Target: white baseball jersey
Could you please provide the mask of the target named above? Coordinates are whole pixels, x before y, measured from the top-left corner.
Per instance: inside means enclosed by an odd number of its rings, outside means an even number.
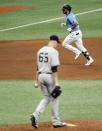
[[[58,52],[55,48],[48,46],[44,46],[44,47],[40,49],[37,53],[37,60],[38,72],[44,73],[48,73],[52,72],[51,68],[52,66],[56,66],[60,65],[59,57],[59,53]]]

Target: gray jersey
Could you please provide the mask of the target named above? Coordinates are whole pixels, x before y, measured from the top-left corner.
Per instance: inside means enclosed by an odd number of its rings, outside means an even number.
[[[48,46],[44,46],[44,47],[40,49],[37,53],[37,60],[38,72],[46,73],[51,72],[52,72],[51,68],[52,66],[56,66],[60,65],[59,58],[59,54],[57,50],[53,48]]]
[[[56,99],[52,98],[51,93],[53,89],[54,91],[54,89],[56,85],[54,77],[55,77],[52,72],[51,68],[54,66],[58,66],[60,64],[59,61],[59,55],[57,50],[53,48],[48,46],[44,46],[44,47],[40,49],[37,53],[37,60],[38,72],[40,72],[42,73],[39,73],[38,78],[39,83],[41,87],[41,91],[42,91],[44,97],[41,101],[37,108],[33,114],[37,120],[41,114],[42,114],[49,103],[51,102],[52,110],[52,118],[53,124],[60,123],[60,121],[58,113],[58,105],[59,101],[58,96]]]

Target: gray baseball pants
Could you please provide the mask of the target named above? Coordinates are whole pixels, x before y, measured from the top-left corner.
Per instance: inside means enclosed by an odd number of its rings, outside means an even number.
[[[52,96],[50,95],[52,91],[55,87],[55,83],[54,78],[52,74],[40,74],[38,78],[40,83],[42,93],[43,93],[44,98],[43,98],[33,114],[37,120],[41,114],[42,114],[49,103],[51,102],[52,120],[53,124],[56,124],[60,122],[58,111],[59,107],[58,108],[59,104],[59,98],[57,97],[56,99],[52,98]]]

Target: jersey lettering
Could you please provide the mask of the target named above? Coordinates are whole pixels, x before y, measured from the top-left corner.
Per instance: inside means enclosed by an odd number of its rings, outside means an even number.
[[[48,62],[48,53],[40,53],[39,56],[39,62],[46,62],[44,63]]]

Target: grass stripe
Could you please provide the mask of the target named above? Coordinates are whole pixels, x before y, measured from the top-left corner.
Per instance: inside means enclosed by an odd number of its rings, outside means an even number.
[[[0,32],[2,32],[12,30],[21,28],[30,26],[39,24],[46,23],[58,20],[65,18],[66,17],[57,17],[59,18],[55,18],[42,21],[38,22],[36,22],[28,24],[15,27],[13,27],[5,29],[0,30]],[[102,8],[98,9],[92,10],[85,12],[74,14],[77,16],[86,14],[95,12],[100,11],[102,11]]]

